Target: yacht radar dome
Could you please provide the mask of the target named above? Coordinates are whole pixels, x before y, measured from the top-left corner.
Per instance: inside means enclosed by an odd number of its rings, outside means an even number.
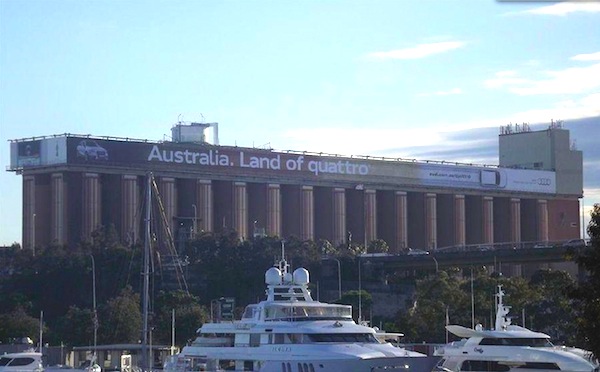
[[[309,271],[304,268],[297,268],[293,273],[293,279],[295,284],[302,285],[307,285],[309,282]]]
[[[278,268],[274,267],[272,267],[266,271],[265,276],[265,281],[267,285],[280,285],[282,280],[282,277],[281,272]]]
[[[288,284],[291,283],[292,283],[293,277],[291,273],[285,272],[283,276],[283,282]]]

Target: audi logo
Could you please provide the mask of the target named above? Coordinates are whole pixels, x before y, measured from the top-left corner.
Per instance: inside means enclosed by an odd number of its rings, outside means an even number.
[[[549,178],[538,178],[537,180],[537,184],[543,186],[547,186],[551,185],[551,179]]]

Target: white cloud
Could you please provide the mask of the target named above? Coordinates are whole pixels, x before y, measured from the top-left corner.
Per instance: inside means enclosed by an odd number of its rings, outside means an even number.
[[[399,148],[413,146],[424,146],[443,141],[438,132],[432,132],[423,128],[408,129],[404,128],[371,128],[367,131],[363,128],[350,128],[343,124],[333,126],[318,128],[295,129],[286,131],[283,135],[287,144],[293,149],[302,149],[307,151],[318,152],[325,151],[330,154],[353,155],[371,155],[387,148]]]
[[[592,209],[594,203],[600,203],[600,188],[587,188],[585,191],[584,197],[584,201],[586,206],[585,214],[589,216],[589,213]]]
[[[579,94],[589,92],[600,87],[600,63],[582,67],[573,67],[562,70],[546,71],[542,72],[543,78],[538,80],[528,78],[518,77],[516,73],[508,74],[504,71],[496,73],[494,78],[485,80],[484,85],[489,88],[505,88],[510,92],[519,95],[565,94]]]
[[[431,93],[420,93],[416,95],[419,97],[424,97],[439,96],[458,95],[463,93],[462,89],[458,88],[454,88],[449,90],[443,91],[438,91]]]
[[[504,71],[500,71],[495,73],[496,76],[499,77],[512,77],[517,75],[517,71],[513,70],[506,70]]]
[[[368,54],[369,59],[370,58],[382,60],[397,59],[403,60],[424,58],[429,56],[446,52],[463,47],[467,43],[460,41],[444,41],[446,42],[427,43],[408,48],[381,52],[373,52]]]
[[[577,55],[570,58],[571,60],[580,61],[600,61],[600,52],[595,52],[597,53],[581,54]]]
[[[454,132],[476,128],[498,128],[509,123],[518,123],[527,122],[531,124],[540,123],[549,123],[552,118],[566,121],[581,118],[600,116],[600,93],[595,93],[578,100],[572,100],[556,102],[553,107],[535,109],[513,113],[503,117],[474,120],[466,122],[458,122],[416,123],[411,129],[401,128],[395,129],[370,127],[367,131],[363,128],[353,128],[354,123],[342,123],[319,128],[308,128],[288,130],[282,135],[288,149],[299,149],[315,152],[325,151],[332,154],[353,155],[370,155],[377,154],[386,149],[399,149],[406,147],[448,145],[445,133]],[[399,124],[403,120],[398,118]]]
[[[476,128],[491,127],[497,127],[511,123],[519,123],[526,122],[531,124],[540,123],[549,123],[551,118],[565,120],[565,121],[584,118],[600,116],[600,93],[594,93],[577,100],[570,100],[558,101],[551,107],[532,109],[513,113],[499,118],[475,120],[459,124],[449,124],[449,127],[454,131]]]
[[[550,15],[555,16],[565,16],[571,13],[581,12],[590,13],[596,13],[600,12],[600,3],[584,2],[562,2],[555,4],[532,9],[517,13],[520,14]]]
[[[530,67],[539,67],[541,64],[542,63],[538,60],[536,60],[532,59],[525,62],[524,65]]]

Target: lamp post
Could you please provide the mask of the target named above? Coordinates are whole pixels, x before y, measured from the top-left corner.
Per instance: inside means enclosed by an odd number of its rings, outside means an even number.
[[[358,297],[359,303],[358,310],[359,314],[358,315],[358,321],[359,325],[362,321],[362,290],[361,269],[361,265],[360,256],[357,256],[358,264],[358,286],[359,290]]]
[[[473,274],[473,267],[471,267],[471,276],[470,280],[471,292],[471,313],[472,329],[475,329],[475,325],[474,302],[474,293]]]
[[[192,238],[195,238],[197,229],[197,208],[195,204],[192,204],[192,207],[194,212],[193,223],[193,228],[192,226],[193,231]]]
[[[90,255],[92,264],[92,268],[93,290],[93,315],[94,337],[94,345],[93,362],[96,363],[97,343],[98,320],[97,312],[96,303],[96,285],[95,264],[95,260],[93,255]]]
[[[439,267],[437,259],[432,255],[429,256],[433,259],[433,260],[435,264],[435,270],[437,274],[439,270]]]
[[[36,213],[33,213],[32,218],[32,247],[33,255],[35,258],[35,248],[36,230]]]

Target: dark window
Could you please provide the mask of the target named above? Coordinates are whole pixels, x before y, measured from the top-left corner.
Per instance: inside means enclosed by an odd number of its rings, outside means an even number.
[[[274,344],[283,344],[284,342],[284,334],[273,334],[274,338]]]
[[[528,362],[521,366],[515,367],[517,368],[530,369],[551,370],[560,370],[560,369],[555,363],[535,362]]]
[[[0,366],[4,366],[8,365],[9,361],[13,359],[11,358],[2,357],[1,359],[0,357]]]
[[[338,334],[309,334],[307,335],[312,342],[321,342],[344,343],[379,343],[373,335],[369,333],[340,333]]]
[[[492,361],[467,360],[463,362],[460,371],[496,371],[505,372],[510,370],[510,366],[499,364],[498,362]]]
[[[502,339],[494,338],[485,338],[478,344],[483,345],[502,345]]]
[[[25,366],[30,364],[34,362],[34,359],[29,357],[25,357],[21,358],[15,358],[10,364],[11,368],[13,366]]]
[[[260,334],[256,334],[252,333],[254,334],[250,334],[250,345],[251,347],[255,347],[260,346],[260,339],[261,335]]]
[[[552,343],[546,338],[483,338],[479,345],[486,345],[509,346],[519,346],[542,347],[553,347]]]

